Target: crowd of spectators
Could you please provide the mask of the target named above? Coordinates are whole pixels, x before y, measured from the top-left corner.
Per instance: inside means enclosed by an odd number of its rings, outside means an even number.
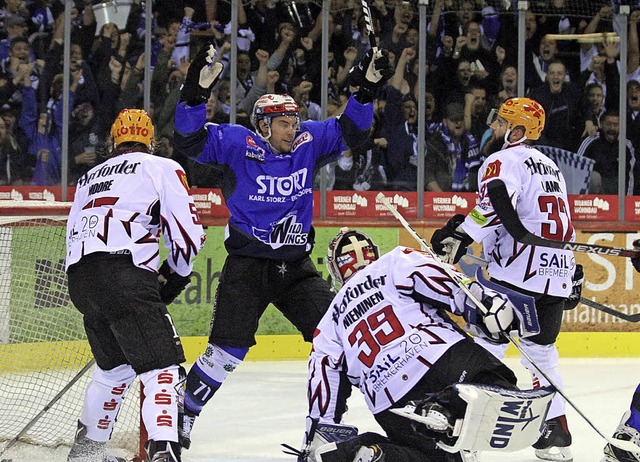
[[[420,86],[425,89],[424,189],[428,191],[474,191],[478,168],[484,158],[501,147],[501,140],[492,139],[486,123],[488,113],[506,99],[517,95],[517,2],[509,0],[437,0],[429,2],[426,44],[419,43],[418,3],[398,0],[371,0],[381,47],[389,50],[396,72],[376,100],[374,129],[369,140],[353,156],[349,169],[340,164],[329,166],[330,187],[336,189],[416,191],[418,186],[418,102]],[[322,2],[310,0],[251,0],[238,3],[237,84],[229,81],[231,2],[224,0],[154,0],[151,57],[151,115],[157,131],[156,155],[172,157],[173,116],[181,85],[193,54],[204,39],[213,41],[226,65],[226,77],[215,88],[207,104],[207,119],[213,122],[229,121],[231,93],[235,87],[237,123],[248,125],[253,103],[264,93],[289,93],[300,103],[303,119],[319,119],[321,88],[328,88],[327,116],[339,114],[354,88],[349,85],[349,70],[371,47],[358,0],[332,0],[329,21],[328,80],[321,82]],[[611,162],[618,162],[614,146],[621,116],[627,119],[627,193],[640,194],[640,163],[634,160],[640,146],[640,51],[638,39],[640,0],[631,1],[627,50],[627,106],[619,108],[620,43],[610,35],[583,42],[558,39],[559,34],[593,34],[619,31],[616,0],[533,0],[526,14],[525,80],[526,94],[544,105],[548,123],[539,144],[594,158],[601,181],[591,181],[591,192],[610,193]],[[55,185],[61,182],[62,139],[64,4],[62,0],[2,0],[0,22],[0,185]],[[111,122],[123,107],[143,107],[145,9],[140,0],[128,0],[129,14],[125,25],[102,23],[98,29],[99,10],[92,0],[76,0],[72,9],[69,143],[68,148],[69,182],[72,186],[83,173],[103,160]],[[214,170],[177,158],[184,165],[193,187],[219,187],[220,175]],[[426,82],[418,83],[418,48],[424,45],[426,52]]]

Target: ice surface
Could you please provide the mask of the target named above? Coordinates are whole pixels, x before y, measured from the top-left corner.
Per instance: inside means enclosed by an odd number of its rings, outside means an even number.
[[[183,453],[183,462],[204,462],[295,461],[295,457],[282,454],[281,442],[298,448],[302,440],[306,411],[306,361],[277,361],[271,362],[247,362],[238,367],[204,410],[193,429],[191,449]],[[640,359],[561,359],[561,367],[568,396],[605,435],[610,435],[617,425],[640,379]],[[572,449],[575,462],[600,462],[605,441],[567,405],[568,422],[573,435]],[[1,457],[10,457],[15,461],[39,461],[56,462],[66,460],[67,448],[52,450],[17,446]],[[360,394],[355,390],[350,401],[346,422],[357,426],[362,431],[381,431],[368,411]],[[529,462],[538,461],[531,448],[512,453],[484,452],[481,458],[481,462]],[[522,387],[531,386],[528,374],[516,359],[508,358],[506,362],[517,372]]]

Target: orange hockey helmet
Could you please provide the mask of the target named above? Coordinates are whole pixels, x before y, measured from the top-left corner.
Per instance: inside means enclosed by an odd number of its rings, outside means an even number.
[[[154,139],[154,127],[150,117],[147,112],[141,109],[123,109],[118,115],[111,128],[110,134],[113,139],[114,147],[127,142],[135,142],[144,144],[147,148],[151,149]]]
[[[500,107],[497,114],[508,122],[508,129],[510,133],[515,128],[520,126],[524,127],[526,138],[530,140],[538,140],[544,128],[546,117],[544,108],[536,101],[532,99],[524,97],[520,98],[516,97],[505,100]]]

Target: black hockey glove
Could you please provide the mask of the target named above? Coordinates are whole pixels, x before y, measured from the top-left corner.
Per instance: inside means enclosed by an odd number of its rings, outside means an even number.
[[[158,278],[165,281],[161,282],[160,293],[161,300],[167,305],[171,304],[190,282],[190,276],[182,276],[175,272],[173,272],[169,266],[167,261],[165,260],[159,269],[159,273],[162,278]]]
[[[394,71],[389,60],[389,51],[375,48],[368,51],[359,63],[350,70],[349,75],[349,85],[360,87],[354,96],[360,103],[365,104],[373,101],[379,89],[383,87],[389,78],[393,75]]]
[[[204,45],[198,52],[189,66],[185,80],[181,88],[181,101],[185,101],[189,106],[196,106],[207,101],[213,88],[224,68],[223,63],[215,62],[216,51],[213,45],[209,43]]]
[[[461,214],[457,214],[450,219],[444,227],[435,231],[430,240],[431,245],[436,254],[440,255],[445,263],[457,264],[462,257],[466,254],[466,250],[469,245],[473,243],[473,239],[464,232],[459,226],[465,221],[465,216]]]
[[[572,291],[565,301],[565,305],[564,309],[569,310],[573,309],[577,306],[580,301],[582,289],[584,278],[583,266],[581,264],[577,264],[574,273],[572,280]]]
[[[631,261],[633,266],[636,270],[636,271],[640,272],[640,258],[632,258]],[[640,239],[633,241],[633,246],[635,250],[640,250]]]

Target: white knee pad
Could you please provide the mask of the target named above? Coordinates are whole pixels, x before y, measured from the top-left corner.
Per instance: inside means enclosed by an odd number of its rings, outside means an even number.
[[[141,374],[140,378],[144,386],[145,399],[142,406],[142,418],[148,432],[148,440],[178,442],[178,405],[180,381],[178,364],[161,369],[157,369]]]
[[[122,365],[107,371],[96,365],[93,371],[92,378],[86,389],[81,421],[87,428],[87,438],[96,441],[109,441],[118,412],[128,390],[136,375],[131,365]]]
[[[559,355],[555,344],[545,345],[539,345],[526,340],[527,339],[520,339],[520,346],[531,358],[540,369],[562,390],[564,389],[563,382],[559,367]],[[565,414],[565,401],[559,393],[556,393],[549,410],[547,420]],[[523,357],[521,357],[521,362],[531,373],[534,388],[550,385],[548,381],[539,373],[537,369],[533,366]]]

